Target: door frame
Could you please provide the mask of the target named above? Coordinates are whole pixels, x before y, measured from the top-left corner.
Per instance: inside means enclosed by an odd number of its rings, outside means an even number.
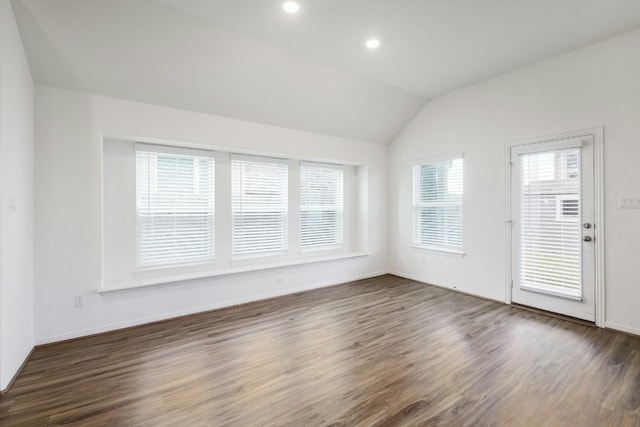
[[[505,281],[505,303],[511,305],[512,301],[513,274],[512,267],[512,235],[513,231],[512,212],[512,170],[511,153],[513,148],[572,138],[585,137],[589,136],[593,138],[594,146],[594,223],[595,277],[595,325],[601,328],[605,327],[605,287],[604,218],[604,127],[594,128],[535,138],[510,142],[505,145],[505,166],[506,188],[505,233],[506,262]]]

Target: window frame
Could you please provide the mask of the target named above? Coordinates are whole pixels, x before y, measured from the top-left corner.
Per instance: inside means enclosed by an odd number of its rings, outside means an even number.
[[[134,238],[135,250],[135,265],[136,271],[143,271],[198,266],[213,265],[216,260],[216,197],[216,163],[215,153],[207,150],[203,150],[171,146],[140,143],[135,143],[133,148],[134,150],[134,208],[135,234]],[[176,156],[182,156],[196,158],[205,158],[210,159],[212,163],[213,187],[211,190],[211,209],[212,222],[211,226],[212,232],[209,236],[210,241],[208,243],[211,247],[211,257],[206,259],[189,261],[182,261],[168,262],[153,264],[140,264],[140,235],[141,235],[139,214],[138,197],[139,186],[138,153],[148,153],[157,155]],[[158,185],[156,176],[156,186]]]
[[[345,245],[345,166],[341,165],[323,163],[315,162],[301,161],[299,165],[299,170],[300,182],[298,188],[300,197],[299,208],[299,217],[298,243],[301,253],[306,253],[332,250],[343,249]],[[303,223],[302,219],[303,213],[310,211],[307,205],[302,202],[304,190],[302,180],[303,168],[311,168],[336,170],[340,172],[340,187],[338,191],[340,197],[339,202],[330,206],[336,208],[331,212],[335,211],[339,217],[338,228],[337,233],[339,237],[339,241],[335,243],[310,245],[308,246],[303,245]]]
[[[241,260],[257,258],[284,256],[289,254],[290,247],[289,243],[290,227],[289,220],[291,213],[291,201],[289,196],[291,184],[290,179],[291,174],[290,161],[286,159],[263,156],[256,156],[230,153],[230,175],[231,187],[229,204],[231,209],[231,248],[230,252],[231,256],[231,260]],[[285,209],[282,221],[283,227],[283,231],[282,238],[283,246],[280,248],[262,251],[242,252],[236,252],[235,233],[235,222],[234,197],[235,185],[233,181],[234,173],[234,161],[248,162],[262,164],[272,164],[284,166],[286,170],[284,182],[284,189],[283,193]]]
[[[464,155],[461,153],[428,158],[413,162],[411,170],[412,176],[412,225],[411,244],[412,248],[426,251],[457,255],[464,256],[464,195]],[[460,207],[460,219],[459,223],[460,233],[460,245],[446,245],[428,244],[422,243],[419,239],[419,229],[418,210],[427,207],[433,207],[444,206],[442,201],[432,202],[420,202],[418,183],[418,172],[420,167],[429,165],[432,166],[444,166],[445,163],[455,161],[460,160],[462,164],[460,183],[462,189],[459,203],[446,202],[448,205]]]
[[[162,140],[117,134],[102,134],[102,262],[103,267],[100,291],[105,292],[228,275],[322,262],[370,256],[367,225],[369,217],[366,201],[369,176],[367,165],[342,159],[314,158],[283,153],[236,149],[200,143]],[[139,269],[137,263],[136,164],[136,152],[141,146],[143,151],[154,151],[171,154],[206,155],[214,158],[215,200],[214,246],[215,260],[206,263],[170,264]],[[232,255],[232,207],[231,192],[232,182],[231,157],[253,158],[260,161],[279,162],[288,165],[288,220],[286,226],[288,251],[269,254],[264,256],[237,256]],[[300,162],[343,168],[344,228],[343,247],[318,251],[300,251]]]

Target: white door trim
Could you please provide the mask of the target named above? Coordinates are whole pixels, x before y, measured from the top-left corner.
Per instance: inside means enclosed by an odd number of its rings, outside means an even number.
[[[512,188],[511,184],[512,166],[512,150],[545,142],[591,136],[594,142],[594,183],[595,187],[594,202],[595,215],[594,219],[595,251],[595,322],[598,327],[605,327],[605,287],[604,218],[604,127],[595,128],[512,142],[505,144],[505,181],[506,185],[505,230],[506,265],[505,274],[505,303],[512,304],[512,288],[513,284],[512,269]]]

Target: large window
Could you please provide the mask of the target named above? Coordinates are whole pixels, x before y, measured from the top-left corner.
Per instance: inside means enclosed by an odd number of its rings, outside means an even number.
[[[103,288],[116,289],[187,280],[325,260],[361,256],[366,251],[367,215],[366,192],[361,193],[360,186],[366,184],[366,175],[356,166],[325,163],[282,157],[257,156],[203,148],[184,143],[169,144],[140,142],[129,139],[106,138],[103,145]]]
[[[214,257],[214,159],[205,153],[199,155],[176,154],[171,152],[136,150],[136,215],[137,237],[137,267],[150,267],[167,265],[200,263],[212,261]]]
[[[232,206],[233,222],[232,226],[233,254],[238,255],[248,254],[259,255],[265,255],[287,251],[288,179],[288,166],[280,162],[263,159],[255,159],[240,157],[232,159]]]
[[[413,213],[414,217],[413,240],[414,246],[422,248],[454,252],[462,252],[462,217],[463,195],[463,160],[461,156],[456,156],[441,160],[414,165],[414,194]]]
[[[300,245],[303,250],[325,249],[342,247],[343,243],[343,171],[337,167],[302,164],[300,170],[300,191],[301,203],[300,208],[301,214]]]

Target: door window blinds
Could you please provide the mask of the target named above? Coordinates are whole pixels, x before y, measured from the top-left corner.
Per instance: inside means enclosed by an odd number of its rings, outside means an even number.
[[[455,252],[462,252],[462,218],[463,196],[463,159],[459,156],[447,160],[414,165],[414,203],[413,210],[414,220],[413,241],[415,247]]]
[[[287,247],[288,182],[288,165],[264,159],[257,160],[241,158],[234,158],[232,162],[232,208],[233,220],[232,229],[233,255],[251,254],[262,255],[277,252],[286,251]]]
[[[205,156],[181,155],[147,151],[136,151],[136,207],[137,229],[137,263],[139,267],[188,264],[212,261],[214,257],[214,225],[215,221],[214,208],[214,158]]]
[[[519,155],[522,174],[521,181],[520,274],[520,287],[577,299],[582,297],[581,268],[581,198],[580,147],[553,151]]]
[[[300,191],[301,203],[300,207],[301,213],[300,243],[302,250],[309,250],[336,247],[342,247],[343,241],[343,171],[337,168],[306,165],[302,164],[300,170]]]

